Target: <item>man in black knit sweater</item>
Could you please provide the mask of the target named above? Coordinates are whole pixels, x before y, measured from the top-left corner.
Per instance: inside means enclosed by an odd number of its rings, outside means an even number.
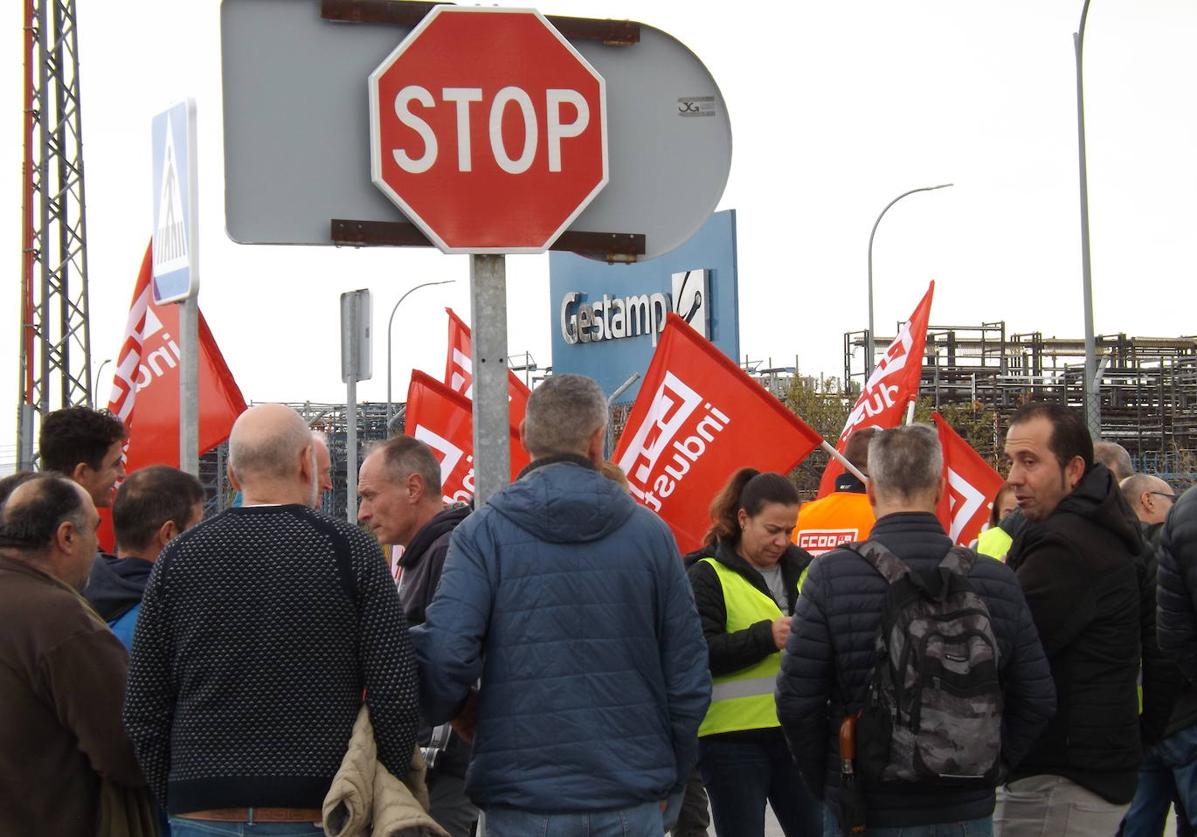
[[[319,483],[311,437],[300,415],[282,405],[261,405],[243,413],[230,436],[230,474],[245,504],[222,513],[172,541],[156,563],[147,587],[133,643],[124,721],[149,786],[170,815],[174,835],[238,832],[247,823],[292,823],[288,834],[319,833],[320,806],[344,754],[364,691],[382,764],[396,776],[406,775],[417,728],[417,680],[407,628],[394,584],[378,545],[358,529],[309,509]]]

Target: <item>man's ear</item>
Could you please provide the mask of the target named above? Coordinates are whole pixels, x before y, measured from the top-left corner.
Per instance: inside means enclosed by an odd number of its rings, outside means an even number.
[[[521,419],[518,429],[520,442],[527,450],[526,437],[526,419]]]
[[[1065,472],[1066,484],[1070,492],[1079,484],[1084,475],[1086,466],[1084,460],[1079,456],[1074,456],[1065,467]]]
[[[304,447],[300,454],[300,474],[301,480],[305,483],[311,482],[315,476],[315,466],[314,448],[310,443]]]
[[[948,480],[945,474],[941,476],[937,483],[937,488],[935,498],[936,507],[945,494],[948,489]]]
[[[87,472],[93,470],[86,462],[79,462],[70,473],[70,478],[75,482],[81,485],[85,483]]]
[[[606,434],[606,426],[600,426],[590,438],[588,442],[587,451],[588,458],[594,463],[596,467],[601,466],[605,458],[604,453]]]
[[[71,552],[74,540],[79,536],[75,525],[71,520],[63,520],[55,530],[54,541],[55,546],[62,552]]]
[[[242,487],[237,478],[231,463],[226,465],[226,473],[230,484],[234,489],[236,491],[241,491]]]
[[[166,544],[180,533],[173,520],[168,520],[160,526],[155,535],[155,542],[160,549],[166,546]]]
[[[419,504],[423,499],[425,492],[425,486],[422,478],[418,473],[414,472],[408,475],[406,482],[408,501],[414,505]]]
[[[866,495],[871,507],[875,509],[877,504],[875,487],[873,481],[871,480],[865,483]]]

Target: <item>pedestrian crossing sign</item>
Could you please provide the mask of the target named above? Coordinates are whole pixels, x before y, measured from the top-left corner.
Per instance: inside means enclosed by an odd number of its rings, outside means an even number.
[[[152,257],[153,294],[156,303],[179,302],[193,297],[198,292],[198,276],[196,252],[197,212],[195,138],[195,100],[188,99],[155,116],[152,124],[154,217]]]

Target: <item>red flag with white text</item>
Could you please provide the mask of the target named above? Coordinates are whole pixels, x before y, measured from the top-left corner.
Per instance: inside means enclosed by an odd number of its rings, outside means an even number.
[[[670,314],[613,458],[627,476],[633,496],[668,522],[683,553],[698,548],[710,524],[709,509],[713,497],[739,467],[749,467],[786,474],[822,442],[821,436],[677,315]]]
[[[175,304],[157,305],[153,299],[151,285],[152,250],[147,247],[134,292],[124,340],[118,355],[108,409],[124,420],[129,436],[126,452],[126,469],[130,472],[149,465],[162,464],[179,467],[179,367],[182,352],[178,344],[179,306]],[[246,403],[201,312],[199,316],[198,403],[200,453],[206,452],[227,439],[234,421],[246,408]]]
[[[934,280],[907,322],[902,325],[897,336],[887,349],[869,377],[850,414],[836,446],[838,451],[843,452],[850,437],[859,429],[870,426],[886,429],[898,426],[909,403],[917,400],[928,324],[934,289]],[[835,481],[845,470],[838,460],[832,459],[826,468],[821,479],[818,496],[822,497],[834,491]]]
[[[448,348],[444,381],[452,390],[472,400],[472,339],[470,327],[463,322],[451,309],[445,308],[449,318],[449,333]],[[518,427],[524,416],[531,391],[515,374],[509,371],[509,404],[510,420],[513,426]]]
[[[405,433],[428,444],[441,464],[442,492],[445,502],[471,502],[474,492],[473,440],[472,431],[472,401],[421,371],[413,370],[407,398],[404,426]],[[518,430],[513,424],[510,428],[511,475],[513,480],[530,463],[530,457],[520,442]]]
[[[947,483],[937,514],[946,531],[956,544],[967,545],[979,535],[989,518],[994,497],[1005,481],[939,413],[935,412],[931,415],[938,432],[944,458],[944,473]]]

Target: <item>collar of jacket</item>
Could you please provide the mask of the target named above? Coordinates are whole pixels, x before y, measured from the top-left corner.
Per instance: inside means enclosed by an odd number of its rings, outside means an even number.
[[[939,520],[932,512],[910,512],[904,511],[889,514],[877,520],[873,527],[870,535],[870,539],[895,531],[900,531],[903,535],[918,531],[924,531],[928,534],[935,534],[946,537],[943,527]]]
[[[728,568],[740,574],[753,585],[755,589],[772,599],[772,595],[760,571],[738,554],[734,546],[729,542],[720,540],[713,550],[708,547],[706,557],[712,557]],[[795,603],[798,579],[812,560],[809,554],[792,544],[781,555],[778,564],[781,568],[791,612]]]
[[[558,454],[537,459],[533,461],[518,474],[517,480],[538,469],[552,464],[565,463],[579,465],[594,470],[598,470],[591,460],[583,456],[575,454]]]

